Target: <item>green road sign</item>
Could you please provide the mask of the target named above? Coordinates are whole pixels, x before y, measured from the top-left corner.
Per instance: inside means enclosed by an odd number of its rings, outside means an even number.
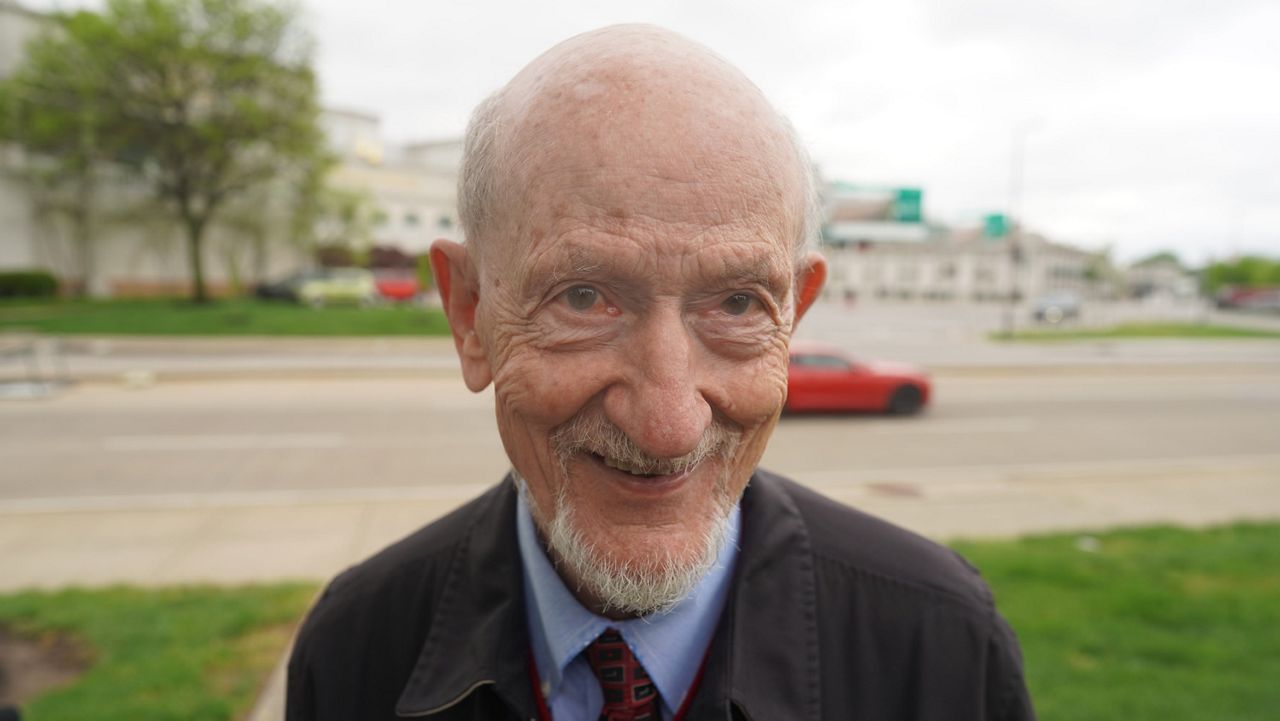
[[[895,197],[891,211],[893,220],[901,222],[922,222],[922,190],[917,188],[900,188],[895,190]]]
[[[1004,238],[1008,233],[1008,223],[1007,216],[1001,213],[988,214],[984,218],[984,233],[987,238]]]

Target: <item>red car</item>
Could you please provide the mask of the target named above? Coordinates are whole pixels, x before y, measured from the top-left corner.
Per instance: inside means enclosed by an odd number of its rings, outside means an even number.
[[[786,412],[829,411],[857,411],[884,412],[901,415],[917,413],[929,402],[930,382],[926,373],[908,365],[857,361],[832,346],[808,342],[796,342],[791,345],[788,384],[788,395],[785,406]]]
[[[380,271],[375,274],[375,284],[378,292],[385,299],[395,301],[408,301],[414,299],[420,290],[420,285],[416,274],[411,271],[402,272],[390,271]]]

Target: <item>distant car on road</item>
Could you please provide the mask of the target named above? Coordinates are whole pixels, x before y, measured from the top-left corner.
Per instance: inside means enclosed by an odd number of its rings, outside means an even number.
[[[927,373],[905,364],[858,361],[831,345],[798,341],[791,346],[787,398],[784,410],[791,412],[832,411],[884,412],[901,415],[917,413],[928,404],[931,385]]]
[[[296,289],[298,301],[316,308],[339,304],[372,305],[378,301],[379,296],[373,274],[367,269],[350,267],[325,269],[319,276],[309,278],[299,283]]]
[[[417,276],[413,271],[403,271],[387,270],[374,272],[376,287],[380,295],[387,300],[396,301],[409,301],[415,299],[422,288]]]
[[[1061,292],[1042,296],[1034,301],[1032,307],[1032,316],[1038,322],[1054,324],[1070,320],[1076,320],[1080,317],[1081,303],[1079,296],[1068,292]]]

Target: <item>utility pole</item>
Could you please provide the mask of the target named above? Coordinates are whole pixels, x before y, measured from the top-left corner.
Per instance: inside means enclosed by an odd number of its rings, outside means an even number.
[[[1007,303],[1005,307],[1004,330],[1006,337],[1012,338],[1015,331],[1018,302],[1021,291],[1019,280],[1019,271],[1025,259],[1026,249],[1021,210],[1026,160],[1026,148],[1029,135],[1043,124],[1039,117],[1032,116],[1015,124],[1011,132],[1010,179],[1010,188],[1007,229],[1009,269],[1009,290]]]

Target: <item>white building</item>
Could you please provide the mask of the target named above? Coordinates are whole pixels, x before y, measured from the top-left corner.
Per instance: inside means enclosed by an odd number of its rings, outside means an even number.
[[[833,182],[824,183],[822,249],[829,262],[827,297],[941,301],[1005,301],[1012,297],[1033,298],[1057,291],[1071,291],[1083,297],[1102,293],[1098,277],[1100,257],[1014,228],[996,238],[988,237],[982,229],[951,230],[926,223],[922,189]],[[1011,238],[1016,238],[1016,256],[1011,246]]]
[[[1051,242],[1039,235],[1028,233],[1019,239],[1017,259],[1011,252],[1009,239],[987,239],[978,231],[941,233],[921,242],[866,242],[842,247],[824,246],[823,251],[829,262],[828,297],[937,301],[1005,301],[1014,295],[1023,299],[1034,298],[1056,291],[1071,291],[1082,297],[1091,297],[1108,292],[1097,281],[1096,275],[1099,258],[1096,254]]]
[[[886,242],[918,242],[928,239],[929,230],[923,220],[922,191],[917,188],[904,188],[858,185],[840,182],[823,183],[823,208],[824,214],[823,241],[825,245],[838,248]]]
[[[1158,255],[1133,264],[1124,272],[1128,295],[1137,298],[1157,298],[1180,299],[1194,297],[1198,292],[1198,280],[1174,258]]]
[[[456,188],[463,143],[456,139],[395,146],[383,142],[377,116],[359,112],[329,109],[322,114],[322,121],[332,149],[341,160],[329,179],[332,186],[364,195],[374,215],[371,243],[375,245],[394,247],[413,255],[425,253],[433,241],[440,238],[454,239],[457,233]]]

